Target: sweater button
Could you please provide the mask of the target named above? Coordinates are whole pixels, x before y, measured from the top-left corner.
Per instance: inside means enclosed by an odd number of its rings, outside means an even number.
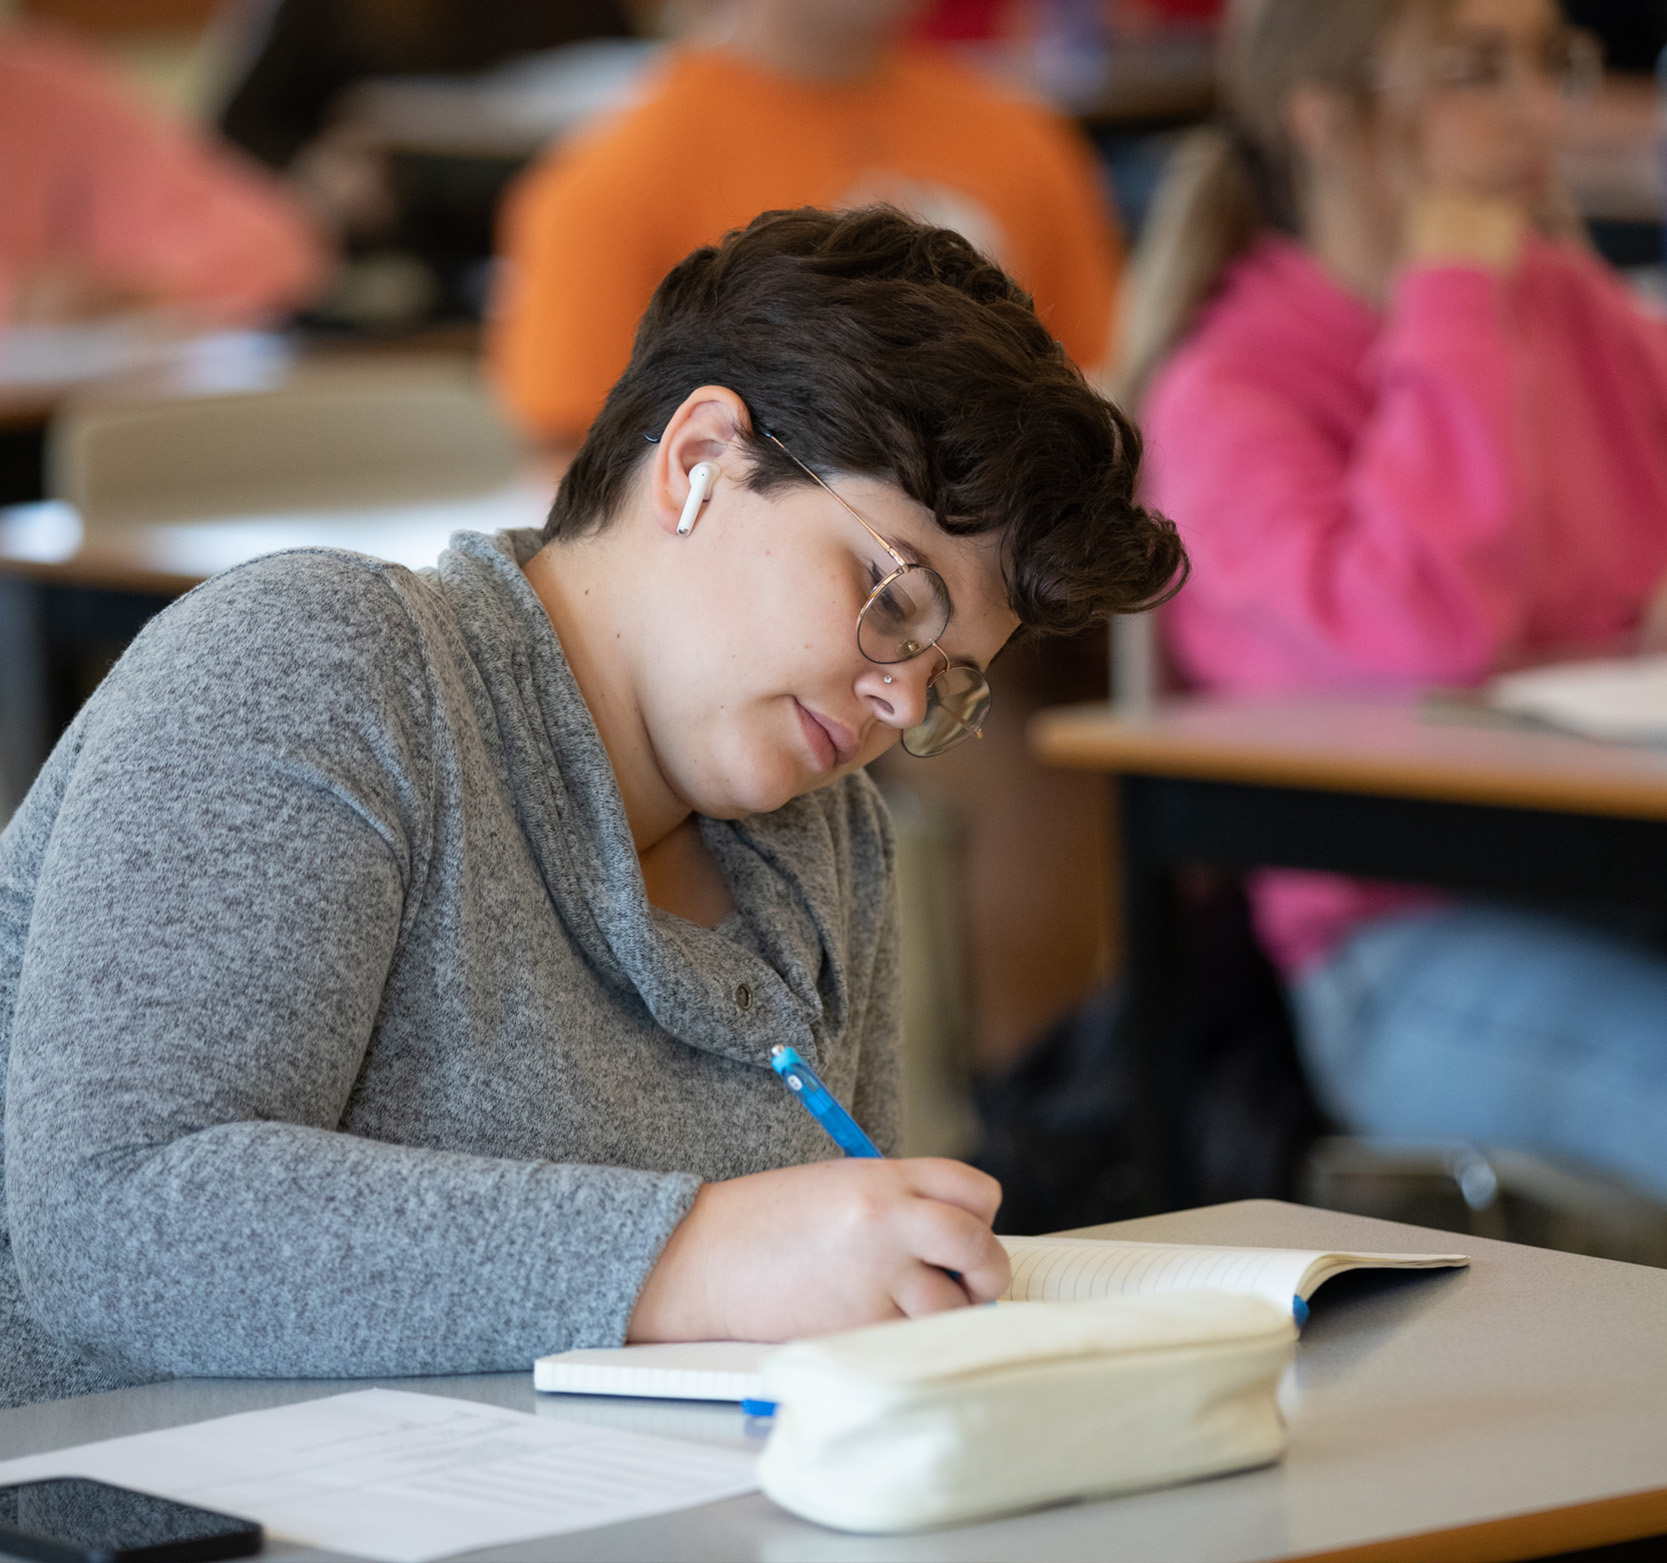
[[[736,988],[734,994],[735,1001],[738,1007],[743,1010],[749,1009],[752,1001],[752,992],[750,986],[746,983],[741,983]]]

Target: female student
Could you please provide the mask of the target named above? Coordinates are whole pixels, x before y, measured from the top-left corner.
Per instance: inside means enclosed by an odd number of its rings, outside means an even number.
[[[796,1046],[885,1149],[896,1145],[897,929],[892,833],[863,765],[898,742],[928,757],[972,736],[990,718],[983,672],[1015,631],[1058,632],[1164,593],[1183,562],[1173,530],[1133,503],[1139,440],[1070,363],[1015,284],[956,235],[876,210],[771,214],[672,270],[639,327],[633,356],[563,483],[543,534],[459,535],[431,573],[324,549],[274,555],[220,575],[154,620],[91,699],[0,841],[0,1018],[9,1248],[0,1251],[0,1384],[15,1403],[166,1375],[336,1375],[507,1370],[574,1344],[722,1336],[769,1340],[989,1299],[1006,1283],[992,1180],[947,1160],[844,1161],[768,1068],[772,1045]]]
[[[1191,585],[1167,616],[1168,647],[1183,678],[1217,691],[1383,690],[1475,683],[1505,665],[1643,645],[1667,569],[1667,335],[1577,238],[1552,175],[1564,97],[1583,62],[1548,0],[1254,0],[1231,11],[1224,66],[1228,124],[1199,138],[1176,166],[1144,258],[1130,339],[1130,375],[1152,451],[1147,496],[1178,522],[1195,567]],[[1667,962],[1653,949],[1567,918],[1314,875],[1267,874],[1253,887],[1260,929],[1291,978],[1301,1044],[1333,1113],[1358,1130],[1408,1136],[1463,1136],[1566,1155],[1667,1192]]]

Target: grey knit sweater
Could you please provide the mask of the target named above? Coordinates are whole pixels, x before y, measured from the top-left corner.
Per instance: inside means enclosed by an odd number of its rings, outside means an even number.
[[[0,842],[0,1034],[5,1232],[0,1232],[0,1404],[18,1404],[172,1375],[294,1376],[420,1374],[523,1369],[541,1352],[621,1341],[639,1287],[701,1182],[829,1156],[832,1146],[767,1069],[772,1044],[795,1044],[887,1149],[897,1136],[894,849],[883,807],[866,776],[854,776],[763,817],[700,826],[730,883],[738,912],[712,931],[649,907],[611,767],[548,620],[519,567],[538,544],[526,534],[458,537],[431,573],[322,549],[274,555],[220,575],[159,616],[135,642],[66,735]]]

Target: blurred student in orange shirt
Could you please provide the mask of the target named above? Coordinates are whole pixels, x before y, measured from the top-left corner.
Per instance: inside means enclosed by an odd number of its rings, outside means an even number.
[[[204,324],[244,324],[290,309],[313,297],[325,280],[329,258],[313,225],[298,203],[271,176],[143,105],[96,52],[66,32],[31,22],[0,28],[0,320],[58,321],[130,308],[171,307]]]
[[[1119,240],[1089,143],[1064,121],[928,47],[908,43],[904,36],[920,5],[909,0],[731,0],[714,41],[676,50],[642,102],[552,154],[513,191],[502,235],[506,266],[490,345],[495,378],[511,411],[530,431],[557,445],[577,442],[626,364],[636,324],[658,278],[690,251],[767,210],[808,205],[842,209],[882,201],[958,231],[1003,265],[1034,295],[1039,313],[1080,365],[1092,371],[1107,357],[1120,257]]]

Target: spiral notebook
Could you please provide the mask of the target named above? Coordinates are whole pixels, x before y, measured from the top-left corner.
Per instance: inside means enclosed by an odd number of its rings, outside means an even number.
[[[1459,1254],[1397,1254],[1146,1243],[1064,1238],[1001,1238],[1013,1264],[1013,1279],[1004,1301],[1085,1301],[1117,1296],[1212,1290],[1258,1295],[1305,1320],[1309,1298],[1327,1280],[1346,1271],[1365,1268],[1436,1269],[1466,1266],[1469,1258]],[[547,1392],[716,1401],[750,1401],[762,1398],[761,1367],[773,1345],[745,1342],[709,1341],[575,1350],[537,1359],[534,1388]]]

